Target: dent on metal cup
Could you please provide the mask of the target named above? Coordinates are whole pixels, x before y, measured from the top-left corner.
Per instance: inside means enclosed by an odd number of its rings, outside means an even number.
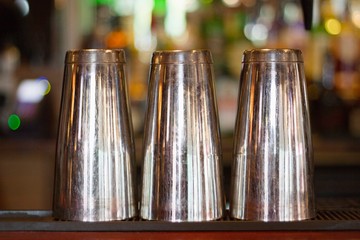
[[[149,84],[146,117],[144,135],[144,156],[141,205],[140,215],[142,219],[153,220],[161,220],[174,222],[215,220],[222,218],[224,211],[224,197],[222,184],[221,145],[218,116],[213,79],[214,77],[211,53],[207,50],[193,50],[191,51],[158,51],[153,53],[149,77]]]
[[[57,143],[53,211],[53,216],[61,220],[98,221],[122,220],[134,217],[137,212],[137,205],[135,193],[134,176],[135,159],[131,117],[127,92],[125,55],[123,50],[90,49],[70,51],[66,52],[63,87]]]
[[[232,173],[232,181],[230,201],[230,214],[232,218],[248,220],[271,221],[293,221],[307,219],[315,217],[314,191],[313,184],[313,155],[308,103],[302,55],[300,50],[288,49],[260,49],[245,51],[243,55],[243,67],[241,72],[236,125],[234,140],[234,159]]]

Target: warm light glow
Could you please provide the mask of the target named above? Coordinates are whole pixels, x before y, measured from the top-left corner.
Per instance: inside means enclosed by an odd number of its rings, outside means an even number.
[[[341,23],[336,19],[335,19],[331,18],[333,19],[328,19],[325,23],[325,28],[328,33],[332,35],[336,35],[340,34],[341,30]]]
[[[118,31],[114,31],[110,33],[109,33],[106,38],[105,40],[107,48],[122,48],[126,47],[127,43],[127,37],[125,33],[126,32]]]
[[[240,0],[222,0],[222,1],[226,6],[231,7],[236,7],[240,6],[241,2]]]
[[[351,15],[351,19],[353,23],[356,27],[360,28],[360,12],[358,9],[357,11],[353,11]]]
[[[132,0],[115,0],[113,6],[114,11],[120,15],[121,16],[128,16],[132,15],[132,14],[134,10],[134,1]]]
[[[181,36],[185,33],[187,21],[186,20],[186,2],[177,0],[167,0],[167,11],[165,19],[165,30],[168,35],[172,37],[179,37]]]
[[[154,38],[151,31],[152,14],[153,4],[153,0],[136,0],[134,8],[134,44],[136,49],[140,51],[151,51],[155,48],[154,43]]]
[[[200,6],[198,1],[196,0],[185,0],[186,10],[188,12],[193,12],[199,9]]]

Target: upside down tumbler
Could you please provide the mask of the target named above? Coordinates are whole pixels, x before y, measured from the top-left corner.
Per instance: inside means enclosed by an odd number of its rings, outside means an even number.
[[[189,51],[158,51],[153,53],[150,70],[147,109],[144,134],[144,156],[141,205],[140,215],[143,219],[152,220],[159,220],[175,222],[216,220],[222,217],[224,213],[224,198],[222,186],[221,151],[219,124],[213,79],[212,58],[210,52],[206,50],[193,50]]]
[[[92,221],[90,222],[120,220],[134,217],[137,212],[137,204],[135,195],[134,170],[134,144],[125,73],[125,55],[123,50],[89,49],[70,51],[66,52],[63,87],[57,143],[53,212],[54,217],[63,220]]]
[[[273,221],[293,221],[313,218],[315,214],[313,179],[313,155],[307,95],[302,55],[300,50],[286,49],[257,49],[245,51],[243,55],[243,67],[241,72],[236,125],[234,141],[234,159],[232,173],[232,182],[230,202],[230,215],[234,218],[246,220]]]

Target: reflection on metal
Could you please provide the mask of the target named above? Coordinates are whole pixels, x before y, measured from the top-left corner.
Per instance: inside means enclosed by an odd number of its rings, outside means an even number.
[[[135,196],[134,169],[134,144],[125,75],[125,55],[123,50],[100,50],[90,50],[68,51],[66,55],[63,89],[56,156],[56,166],[53,209],[55,218],[66,220],[91,221],[104,221],[128,219],[137,215],[137,201]]]
[[[154,220],[162,220],[175,222],[192,221],[204,221],[220,219],[224,214],[224,195],[222,187],[221,144],[217,109],[213,81],[212,57],[209,51],[203,50],[194,50],[192,51],[158,51],[153,54],[150,73],[146,120],[144,134],[144,155],[141,208],[140,215],[143,219]]]
[[[302,56],[300,50],[280,49],[261,49],[245,51],[243,58],[243,67],[240,82],[240,89],[238,103],[238,112],[235,133],[234,156],[230,202],[230,217],[241,219],[267,221],[290,221],[307,219],[315,217],[313,178],[313,156],[308,106]]]

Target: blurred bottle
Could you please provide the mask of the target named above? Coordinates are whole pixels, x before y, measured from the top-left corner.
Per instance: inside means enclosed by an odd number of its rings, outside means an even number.
[[[17,80],[16,79],[15,72],[20,62],[20,53],[17,47],[10,43],[0,46],[0,132],[8,131],[8,116],[15,110],[16,96],[16,84]]]
[[[318,88],[320,92],[317,101],[314,101],[313,107],[312,109],[314,114],[313,119],[313,126],[320,135],[324,137],[338,137],[347,135],[348,124],[347,107],[345,102],[341,99],[337,93],[334,88],[334,77],[336,73],[336,61],[334,57],[329,50],[324,53],[323,69],[322,72],[323,72],[320,84]]]
[[[352,17],[355,10],[351,6],[350,1],[336,2],[338,1],[322,1],[321,12],[322,21],[320,24],[326,35],[326,39],[314,39],[312,41],[323,42],[326,47],[322,55],[322,61],[318,63],[322,67],[321,76],[318,82],[310,84],[310,94],[316,92],[314,99],[310,96],[312,103],[311,108],[313,120],[313,127],[317,133],[324,137],[341,137],[345,138],[354,137],[360,137],[360,129],[355,122],[360,122],[360,104],[360,81],[359,68],[360,64],[359,59],[359,28],[355,26],[356,18]],[[317,47],[314,51],[321,51]]]
[[[110,6],[104,5],[98,5],[95,10],[96,14],[95,19],[95,23],[92,30],[89,35],[84,37],[84,40],[82,44],[82,48],[93,49],[98,49],[105,48],[106,46],[106,39],[107,35],[111,32],[112,28],[112,22],[114,14],[113,13],[109,7]]]
[[[201,26],[201,30],[202,36],[204,41],[203,44],[206,48],[210,49],[215,60],[214,65],[215,74],[218,75],[222,71],[224,63],[225,63],[223,53],[224,55],[225,48],[224,27],[223,17],[222,13],[223,7],[220,1],[214,1],[214,2],[203,4],[204,14],[204,18]]]
[[[333,51],[335,56],[335,61],[334,88],[339,97],[345,102],[347,113],[347,129],[349,136],[357,138],[360,137],[360,127],[358,126],[360,121],[360,74],[359,70],[360,66],[360,33],[359,29],[355,24],[359,24],[359,19],[355,17],[358,13],[360,9],[356,8],[352,4],[353,1],[346,1],[345,11],[341,23],[341,32],[335,40]]]

